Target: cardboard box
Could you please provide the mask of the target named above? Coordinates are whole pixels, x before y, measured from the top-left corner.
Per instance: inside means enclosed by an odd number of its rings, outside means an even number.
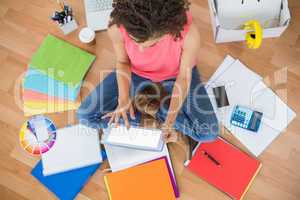
[[[238,41],[244,41],[246,36],[247,31],[243,30],[242,26],[246,21],[251,20],[256,20],[260,21],[263,27],[263,38],[267,38],[278,37],[283,33],[288,26],[291,18],[287,0],[263,0],[259,1],[253,0],[239,0],[241,1],[233,0],[208,0],[213,31],[214,36],[216,43],[220,43]]]

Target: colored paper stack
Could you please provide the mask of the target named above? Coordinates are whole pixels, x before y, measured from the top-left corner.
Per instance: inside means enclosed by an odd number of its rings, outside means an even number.
[[[95,59],[95,56],[49,34],[44,40],[37,52],[33,56],[23,81],[23,91],[24,113],[27,116],[45,113],[59,112],[69,110],[77,109],[80,103],[78,97],[83,78],[91,65]]]

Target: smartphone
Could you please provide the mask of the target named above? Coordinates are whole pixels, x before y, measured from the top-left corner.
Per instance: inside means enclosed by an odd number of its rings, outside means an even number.
[[[213,94],[214,92],[215,99],[217,103],[218,108],[228,106],[229,104],[229,103],[227,95],[225,88],[225,86],[221,86],[213,88]]]

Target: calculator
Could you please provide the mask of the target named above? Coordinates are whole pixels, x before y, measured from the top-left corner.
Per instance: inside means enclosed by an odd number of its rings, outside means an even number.
[[[231,118],[230,123],[235,126],[249,130],[253,132],[257,132],[260,126],[263,113],[259,112],[243,106],[237,105],[236,105],[233,110],[233,112]]]

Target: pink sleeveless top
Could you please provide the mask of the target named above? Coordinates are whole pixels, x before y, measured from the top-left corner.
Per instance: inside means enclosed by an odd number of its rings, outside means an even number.
[[[187,23],[181,33],[182,38],[175,40],[173,36],[169,34],[165,35],[153,46],[146,48],[141,51],[136,43],[129,36],[123,25],[120,26],[120,31],[122,35],[125,44],[125,48],[129,57],[131,64],[131,71],[136,74],[145,78],[147,78],[155,82],[158,82],[172,78],[175,78],[179,72],[181,57],[183,43],[186,35],[192,22],[192,15],[187,11]]]

